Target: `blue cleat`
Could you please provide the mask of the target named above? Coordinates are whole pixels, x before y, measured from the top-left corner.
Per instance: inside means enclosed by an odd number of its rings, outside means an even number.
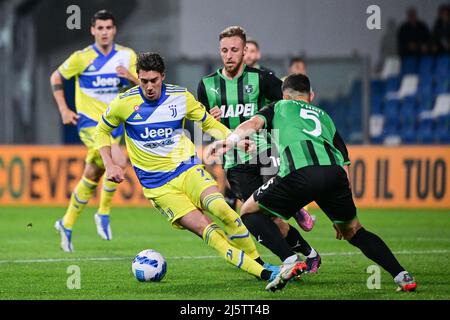
[[[97,214],[99,213],[95,214],[95,221],[97,228],[97,232],[100,237],[105,240],[111,240],[112,238],[112,233],[110,225],[110,219],[109,215],[107,215]]]
[[[72,230],[70,229],[65,228],[62,222],[62,220],[59,220],[55,222],[55,227],[56,231],[60,234],[61,238],[61,243],[60,245],[62,250],[69,253],[73,252],[73,248],[71,239],[72,235]]]

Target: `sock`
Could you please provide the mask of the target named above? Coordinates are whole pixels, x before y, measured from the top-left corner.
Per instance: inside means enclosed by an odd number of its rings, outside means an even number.
[[[298,256],[295,254],[287,258],[283,261],[284,264],[288,264],[296,262],[298,260]]]
[[[311,252],[311,247],[305,239],[304,239],[296,228],[290,225],[289,226],[289,230],[287,235],[285,239],[290,246],[295,252],[299,252],[303,254],[304,256],[308,256]]]
[[[282,236],[277,225],[273,221],[270,217],[264,214],[258,213],[253,213],[249,214],[242,215],[242,220],[252,234],[257,240],[259,242],[270,250],[275,254],[283,261],[287,258],[295,254],[295,253],[286,241]]]
[[[363,253],[367,257],[382,267],[391,274],[393,278],[399,274],[400,272],[405,270],[399,263],[391,251],[381,238],[374,234],[368,231],[361,227],[356,233],[349,241],[351,244],[359,248]]]
[[[317,252],[313,249],[315,248],[311,248],[311,250],[310,254],[305,257],[310,258],[315,258],[317,256]]]
[[[111,210],[111,205],[112,199],[114,195],[118,184],[114,182],[107,180],[105,175],[103,178],[103,184],[100,198],[100,202],[99,207],[97,213],[104,215],[109,215]]]
[[[63,219],[63,223],[64,227],[71,230],[73,226],[79,215],[86,205],[92,196],[94,191],[97,187],[97,183],[83,176],[72,193],[68,208]]]
[[[254,260],[260,257],[255,244],[248,230],[237,213],[227,204],[222,194],[218,193],[207,195],[203,200],[204,208],[221,220],[224,225],[224,229],[230,241],[231,241],[239,248],[240,248],[249,256]]]
[[[251,274],[263,279],[267,276],[267,272],[264,273],[264,278],[262,274],[265,269],[258,263],[247,255],[244,251],[237,248],[230,242],[223,231],[219,226],[214,223],[210,223],[203,231],[202,237],[207,244],[211,247],[215,249],[226,261]]]

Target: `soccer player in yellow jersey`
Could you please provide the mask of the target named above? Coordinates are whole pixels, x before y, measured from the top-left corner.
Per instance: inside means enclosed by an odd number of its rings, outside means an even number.
[[[107,106],[118,95],[120,87],[137,84],[138,80],[135,73],[136,55],[133,50],[113,43],[116,32],[115,19],[111,13],[102,9],[93,16],[90,30],[95,39],[95,43],[80,51],[74,53],[52,74],[50,80],[55,98],[60,112],[63,124],[68,125],[77,125],[80,138],[88,149],[85,168],[82,177],[72,194],[65,216],[54,224],[61,237],[61,248],[67,252],[73,252],[72,237],[72,228],[79,215],[92,196],[104,172],[104,166],[94,142],[95,128]],[[98,211],[95,215],[95,220],[98,234],[105,240],[111,240],[112,236],[109,217],[112,199],[116,188],[116,183],[103,179],[103,183]],[[123,128],[119,127],[111,134],[112,152],[115,162],[124,169],[128,164],[128,159],[118,146],[123,134]],[[63,79],[69,79],[74,77],[76,81],[76,90],[75,95],[76,113],[69,109],[64,97]]]
[[[187,229],[202,238],[210,246],[219,252],[227,261],[257,277],[267,280],[278,273],[278,267],[271,266],[271,271],[265,268],[249,232],[242,222],[238,214],[229,207],[219,190],[216,182],[206,170],[195,153],[195,146],[183,131],[185,119],[201,122],[202,130],[219,140],[231,134],[229,129],[214,119],[198,101],[184,88],[164,83],[165,67],[163,59],[156,53],[143,53],[138,56],[137,69],[140,85],[118,96],[110,105],[99,122],[97,128],[96,142],[105,165],[107,179],[119,183],[124,180],[123,168],[116,163],[111,152],[111,132],[124,123],[125,139],[130,160],[143,189],[144,194],[169,221],[174,228]],[[211,218],[204,214],[206,210],[218,218],[224,224],[224,230],[212,222]]]

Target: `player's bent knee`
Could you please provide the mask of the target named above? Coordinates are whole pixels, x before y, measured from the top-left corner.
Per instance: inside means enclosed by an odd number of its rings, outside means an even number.
[[[284,221],[280,218],[278,217],[274,217],[273,220],[275,224],[276,224],[280,231],[284,239],[287,235],[289,231],[290,225]]]
[[[100,179],[104,173],[104,169],[100,168],[94,164],[88,163],[87,163],[84,170],[83,175],[84,176],[88,179],[97,182],[99,182]]]
[[[245,203],[241,206],[240,213],[241,216],[245,214],[255,213],[259,211],[259,206],[258,204],[254,199],[252,195]]]
[[[354,220],[348,224],[342,224],[338,225],[338,228],[342,235],[345,240],[350,241],[353,237],[358,231],[362,227],[358,220]]]

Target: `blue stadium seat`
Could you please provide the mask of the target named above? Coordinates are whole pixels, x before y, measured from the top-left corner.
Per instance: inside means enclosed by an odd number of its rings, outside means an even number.
[[[427,111],[433,110],[435,98],[433,94],[429,93],[429,94],[418,95],[418,103],[419,105],[418,112]]]
[[[442,116],[437,118],[436,121],[436,130],[435,128],[436,134],[436,138],[437,142],[446,144],[450,143],[450,115],[445,115],[447,116]]]
[[[417,94],[420,95],[428,95],[433,93],[433,78],[431,74],[425,74],[427,75],[422,75],[419,80],[419,84]]]
[[[382,114],[383,110],[383,96],[381,96],[377,94],[376,95],[372,94],[370,100],[371,110],[371,114]]]
[[[384,108],[385,122],[385,126],[390,126],[393,124],[397,124],[399,120],[399,101],[397,100],[388,100],[385,104]]]
[[[398,91],[400,84],[400,77],[391,77],[386,80],[386,82],[385,93],[396,92]]]
[[[401,133],[402,143],[407,144],[414,144],[417,142],[417,138],[416,125],[415,121],[407,121],[402,124],[401,129]]]
[[[419,65],[419,73],[420,77],[426,76],[427,75],[431,75],[433,72],[434,61],[433,56],[424,56],[420,58]]]
[[[417,73],[417,58],[413,56],[408,56],[404,58],[403,57],[401,64],[401,75],[409,74],[413,74]]]
[[[436,85],[434,90],[434,94],[437,95],[450,92],[450,74],[447,75],[443,74],[438,74],[436,77]]]
[[[404,97],[400,110],[400,118],[402,122],[409,121],[415,121],[417,115],[416,106],[416,101],[415,97],[408,96],[410,97]]]
[[[450,55],[446,54],[443,54],[438,57],[436,61],[435,72],[436,75],[450,75]]]
[[[419,122],[419,126],[417,131],[418,133],[418,142],[421,143],[426,144],[430,144],[434,143],[435,139],[434,125],[434,121],[431,119],[424,119]]]

